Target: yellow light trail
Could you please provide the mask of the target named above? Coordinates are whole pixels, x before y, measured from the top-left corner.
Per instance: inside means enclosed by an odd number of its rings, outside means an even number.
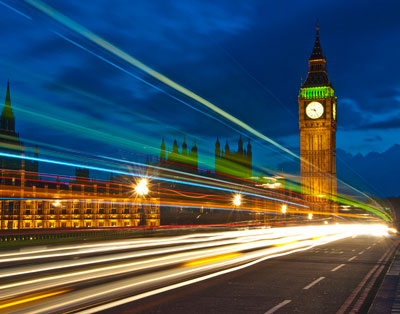
[[[229,253],[231,254],[226,254],[212,257],[201,259],[196,260],[185,263],[184,266],[189,267],[201,265],[206,264],[231,258],[236,257],[242,254],[243,253]]]
[[[0,309],[2,309],[10,307],[17,305],[26,303],[42,299],[47,298],[52,296],[57,295],[71,291],[72,290],[60,290],[62,291],[58,291],[45,294],[36,296],[28,297],[30,298],[22,299],[18,300],[3,304],[0,304]]]

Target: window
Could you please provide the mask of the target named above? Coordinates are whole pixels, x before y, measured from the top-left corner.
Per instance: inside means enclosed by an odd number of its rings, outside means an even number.
[[[74,209],[74,214],[79,214],[79,209]]]
[[[114,207],[112,210],[112,214],[117,214],[117,211]]]
[[[100,208],[99,210],[99,214],[104,214],[105,210],[104,212],[104,208]]]

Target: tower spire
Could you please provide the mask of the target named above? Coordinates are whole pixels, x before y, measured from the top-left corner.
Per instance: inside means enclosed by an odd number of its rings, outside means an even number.
[[[317,18],[316,29],[316,37],[312,53],[309,59],[310,60],[312,60],[325,59],[325,58],[323,54],[320,42],[319,31],[319,22]]]
[[[9,80],[8,79],[7,85],[7,89],[6,94],[5,103],[1,116],[1,129],[13,132],[15,132],[15,120],[13,112],[11,107],[10,92]]]
[[[316,30],[316,34],[315,41],[312,52],[309,58],[309,67],[308,74],[306,80],[302,83],[302,87],[328,86],[332,87],[327,74],[326,67],[326,60],[323,54],[320,42],[319,29],[319,23],[317,19]]]

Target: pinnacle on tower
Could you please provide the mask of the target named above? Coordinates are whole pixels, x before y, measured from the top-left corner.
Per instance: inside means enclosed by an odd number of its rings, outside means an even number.
[[[9,81],[7,83],[7,89],[5,103],[2,113],[1,118],[1,129],[9,131],[15,132],[15,120],[13,112],[11,106],[10,96],[10,92]]]
[[[242,137],[241,134],[238,142],[238,153],[244,154],[243,153],[243,144]]]
[[[164,137],[162,140],[161,147],[160,156],[160,160],[161,162],[166,160],[166,148],[164,140]]]
[[[310,60],[326,59],[325,58],[322,51],[322,50],[319,37],[319,23],[317,20],[316,31],[316,37],[312,53],[309,59]]]
[[[332,87],[327,74],[326,67],[326,60],[323,54],[320,42],[319,33],[319,27],[317,23],[316,32],[316,37],[314,45],[313,50],[309,58],[309,67],[308,74],[306,79],[302,85],[302,87],[309,87],[328,86]]]

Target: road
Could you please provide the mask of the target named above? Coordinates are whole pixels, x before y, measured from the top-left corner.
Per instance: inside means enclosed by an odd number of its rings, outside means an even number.
[[[0,311],[8,313],[55,313],[68,312],[91,313],[102,311],[106,313],[316,313],[336,313],[345,303],[354,306],[349,297],[364,279],[367,286],[370,281],[365,279],[368,274],[372,279],[371,269],[378,269],[377,262],[393,247],[394,240],[382,235],[387,232],[380,227],[353,226],[313,226],[285,228],[239,230],[226,232],[204,233],[158,238],[133,239],[52,246],[5,253],[0,255],[0,279]],[[364,235],[372,231],[380,235]]]
[[[225,313],[336,313],[342,308],[342,313],[348,312],[353,307],[360,296],[358,295],[349,307],[344,306],[353,292],[385,253],[393,244],[394,239],[359,236],[354,238],[349,238],[309,250],[262,262],[249,268],[209,280],[199,285],[184,288],[116,308],[106,313],[149,313],[197,313],[202,314]]]

